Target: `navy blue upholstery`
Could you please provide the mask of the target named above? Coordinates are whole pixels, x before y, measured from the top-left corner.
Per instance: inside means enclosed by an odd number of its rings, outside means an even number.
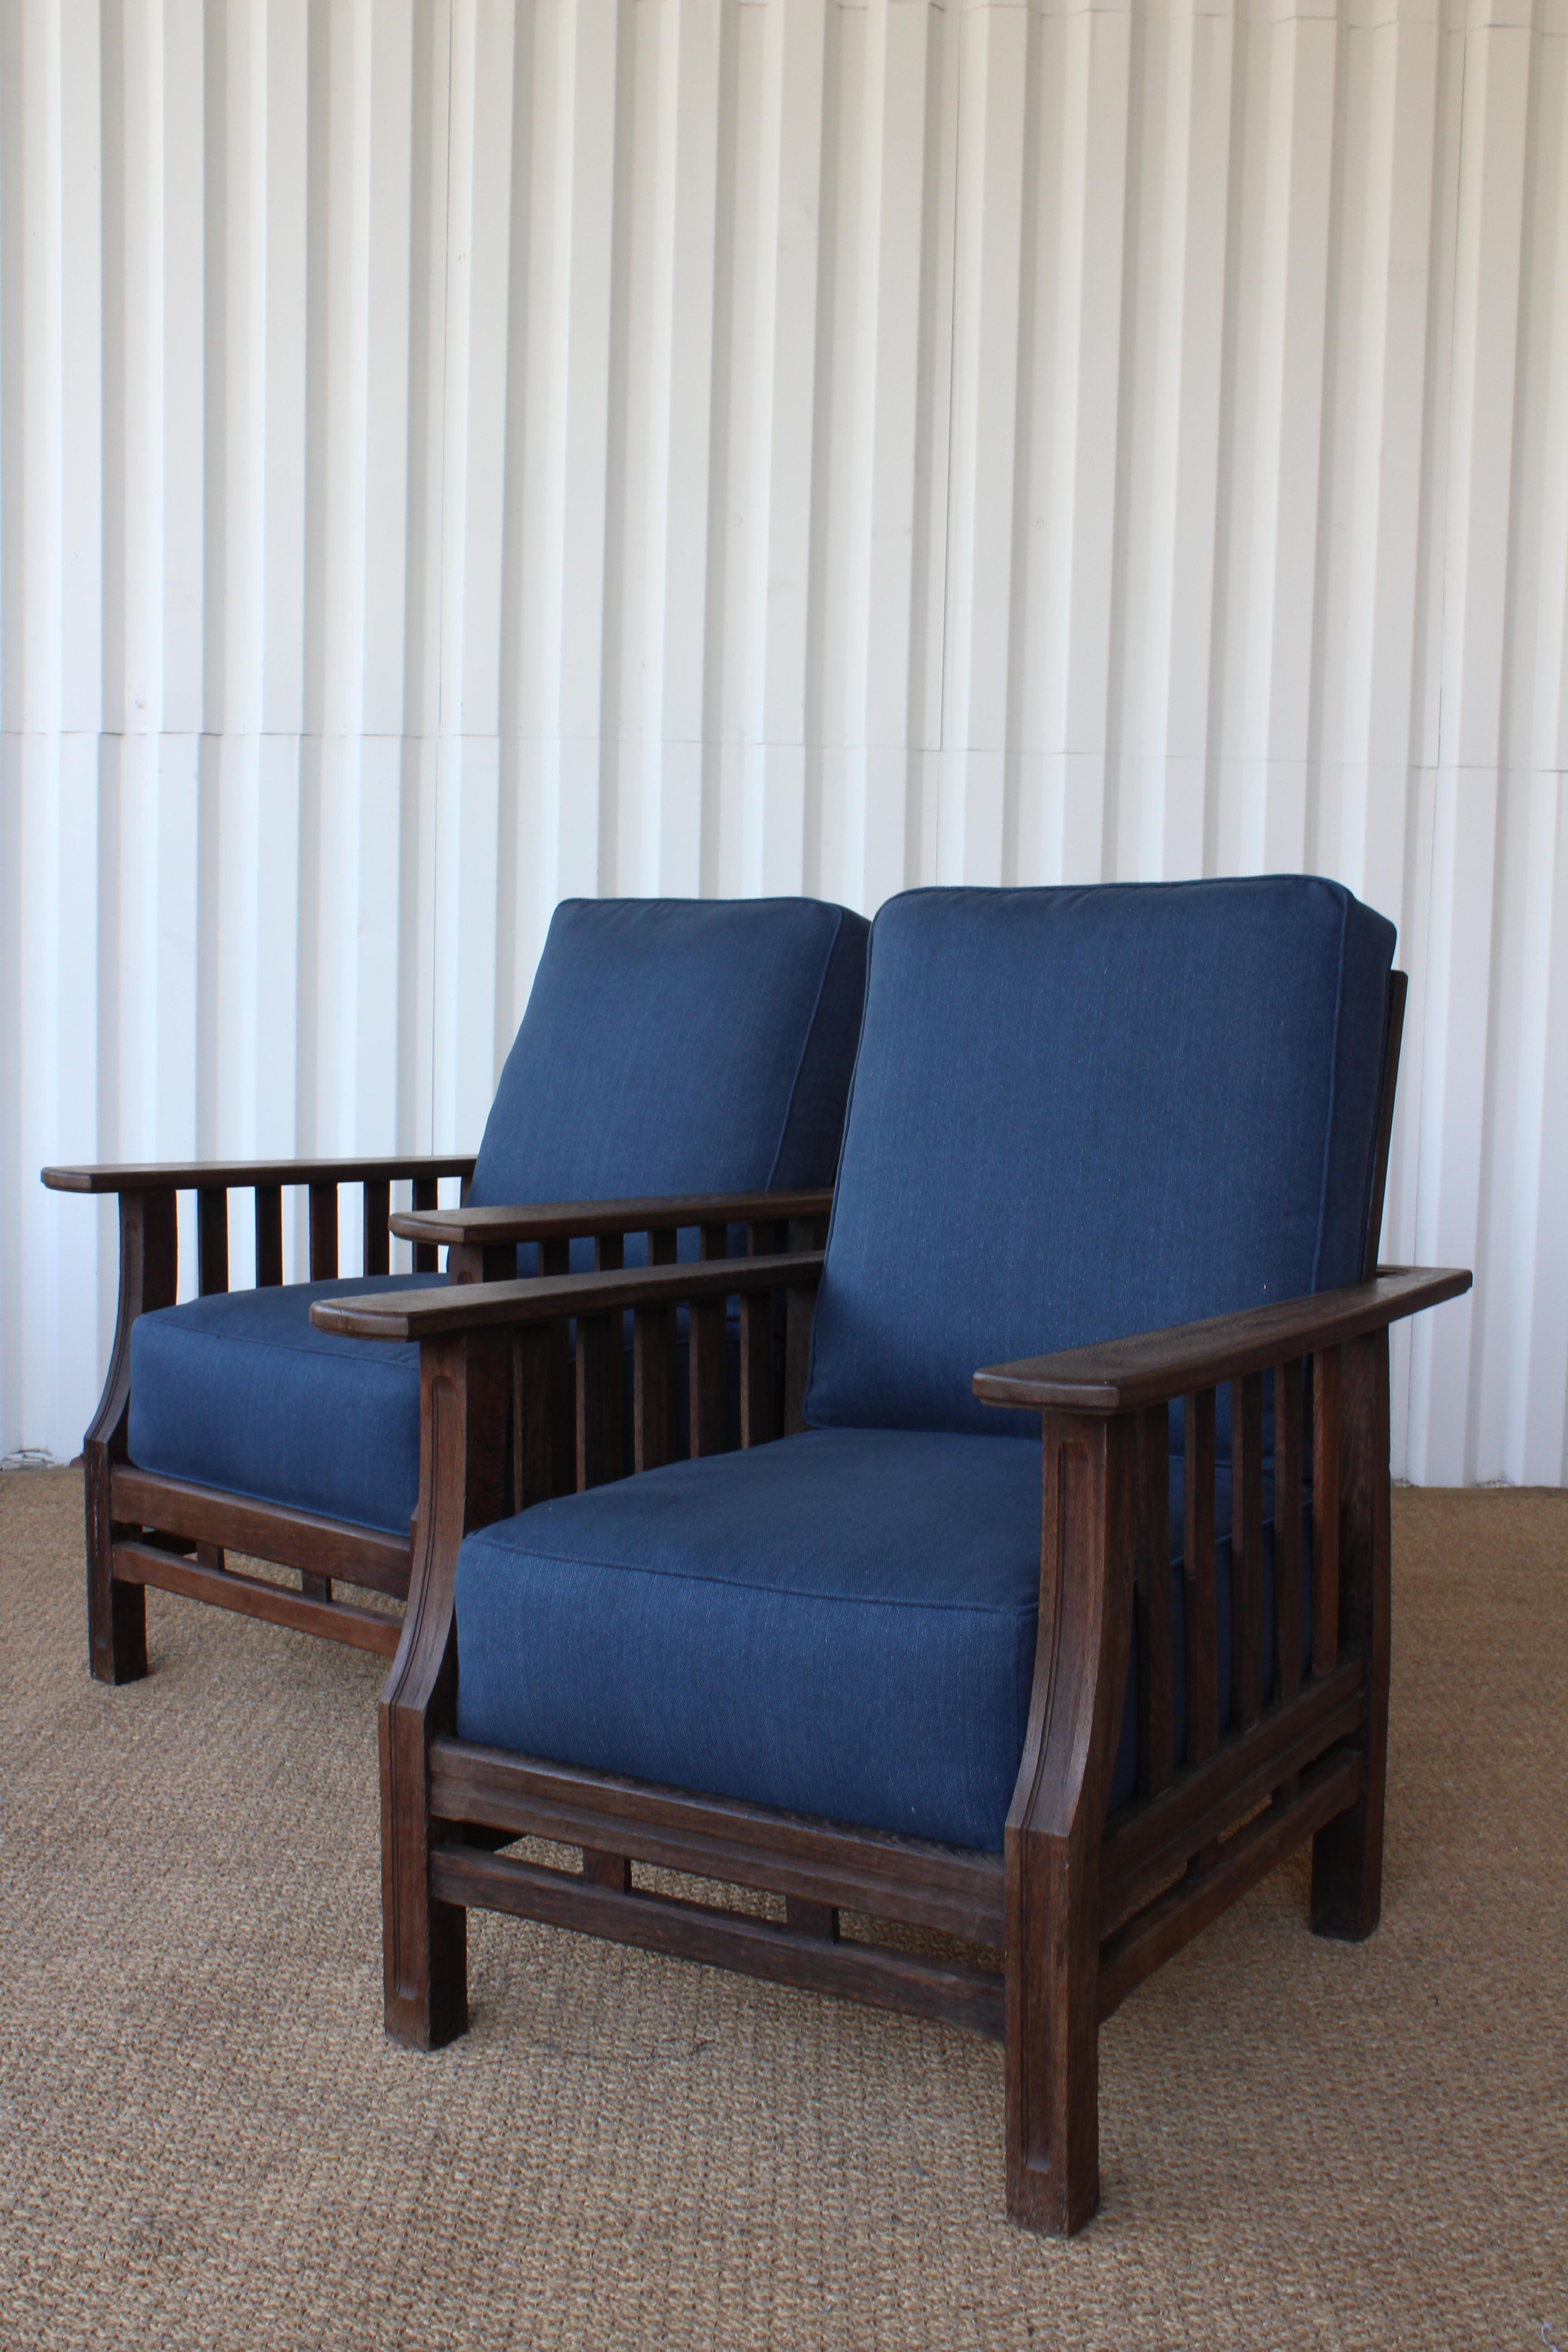
[[[524,1014],[485,1129],[468,1199],[475,1206],[815,1187],[832,1184],[863,999],[868,927],[861,917],[823,901],[573,900],[557,907]],[[207,1297],[140,1318],[132,1331],[130,1452],[143,1468],[405,1534],[417,1495],[417,1349],[322,1336],[309,1323],[311,1300],[375,1287],[405,1289],[416,1277],[397,1276],[365,1284],[342,1280]],[[574,1265],[592,1265],[592,1242],[577,1242]],[[628,1264],[647,1256],[645,1239],[628,1241]],[[534,1249],[519,1251],[519,1273],[535,1271]],[[681,1236],[681,1255],[696,1255],[696,1234]]]
[[[996,1412],[973,1397],[971,1377],[982,1366],[1290,1297],[1358,1279],[1368,1210],[1393,929],[1337,884],[1291,877],[1078,889],[917,891],[885,905],[874,926],[864,1024],[816,1318],[805,1417],[815,1425],[937,1428],[1030,1436],[1029,1416]]]
[[[347,1339],[318,1331],[309,1321],[311,1302],[446,1283],[443,1275],[406,1275],[332,1280],[215,1295],[142,1316],[133,1328],[128,1448],[133,1463],[172,1476],[406,1536],[418,1494],[419,1371],[417,1345]]]
[[[467,1539],[458,1569],[459,1727],[468,1738],[573,1762],[973,1846],[997,1847],[1020,1757],[1034,1660],[1041,1512],[1037,1418],[983,1407],[970,1386],[977,1367],[1309,1293],[1359,1277],[1370,1195],[1393,929],[1337,886],[1311,878],[1072,890],[927,890],[889,901],[873,928],[866,1006],[814,1337],[805,1434],[747,1455],[689,1464],[544,1506]],[[1217,1564],[1221,1690],[1229,1689],[1229,1543]],[[1115,1797],[1131,1792],[1134,1656]],[[1265,1688],[1272,1649],[1272,1528],[1265,1540]],[[1179,1574],[1175,1580],[1178,1736],[1184,1722]],[[1228,1528],[1228,1469],[1221,1471],[1215,1515]]]
[[[1039,1444],[942,1433],[833,1430],[668,1468],[541,1506],[466,1539],[457,1577],[460,1736],[526,1753],[973,1847],[999,1849],[1026,1726],[1035,1648],[1039,1574],[1041,1473]],[[1219,1682],[1229,1721],[1230,1546],[1218,1547]],[[1177,1655],[1181,1655],[1180,1495],[1173,1467],[1172,1550]],[[1133,1663],[1114,1801],[1132,1793]],[[1272,1655],[1272,1530],[1265,1543],[1264,1689]],[[1229,1530],[1229,1479],[1219,1479],[1215,1525]],[[1184,1690],[1176,1676],[1177,1738],[1184,1728]]]
[[[557,907],[521,1024],[502,1072],[467,1197],[473,1205],[810,1188],[832,1183],[864,997],[868,927],[861,917],[816,899],[568,901]]]

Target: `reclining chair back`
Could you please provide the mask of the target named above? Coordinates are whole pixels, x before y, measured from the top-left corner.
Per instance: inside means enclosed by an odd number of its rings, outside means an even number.
[[[995,1412],[971,1393],[976,1368],[1333,1288],[1360,1279],[1373,1182],[1394,928],[1337,884],[1311,877],[1280,877],[1181,884],[1005,890],[924,889],[889,901],[873,924],[865,1015],[816,1321],[805,1416],[812,1425],[954,1430],[1038,1439],[1033,1415]]]
[[[840,907],[805,898],[736,901],[662,899],[563,901],[555,910],[521,1028],[503,1069],[467,1198],[474,1206],[819,1188],[832,1184],[862,1010],[868,924]]]

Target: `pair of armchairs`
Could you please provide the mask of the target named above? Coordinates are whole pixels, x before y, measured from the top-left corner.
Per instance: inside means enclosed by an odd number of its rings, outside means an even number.
[[[1311,1926],[1326,1936],[1366,1936],[1379,1918],[1389,1654],[1388,1326],[1469,1286],[1465,1271],[1375,1268],[1403,1001],[1391,928],[1335,885],[1292,878],[1080,890],[921,890],[888,903],[872,927],[864,1016],[826,1245],[664,1260],[314,1300],[318,1333],[418,1349],[419,1477],[408,1605],[380,1711],[385,2018],[394,2035],[429,2047],[464,2030],[466,1912],[485,1906],[969,2027],[1005,2042],[1007,2210],[1030,2228],[1075,2231],[1098,2206],[1098,2026],[1146,1976],[1305,1841],[1312,1841]],[[767,1892],[766,1918],[656,1890],[650,1866]],[[742,1401],[738,1447],[703,1448],[696,1433],[732,1359]],[[670,1370],[686,1313],[691,1430],[679,1445]],[[577,1850],[581,1866],[559,1870],[504,1849],[531,1836]],[[620,1476],[627,1328],[636,1475]]]

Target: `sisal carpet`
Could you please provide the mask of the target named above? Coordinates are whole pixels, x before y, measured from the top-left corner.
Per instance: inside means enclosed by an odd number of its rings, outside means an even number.
[[[1395,1658],[1384,1926],[1364,1948],[1320,1944],[1304,1928],[1305,1861],[1278,1875],[1132,1998],[1101,2039],[1103,2210],[1073,2243],[1031,2241],[1002,2219],[1001,2053],[962,2035],[500,1919],[471,1923],[472,2032],[434,2057],[397,2050],[381,2033],[373,1660],[150,1594],[151,1678],[115,1693],[85,1673],[79,1476],[34,1471],[0,1477],[0,2345],[246,2347],[1521,2347],[1568,2342],[1568,1495],[1403,1493],[1395,1497]]]

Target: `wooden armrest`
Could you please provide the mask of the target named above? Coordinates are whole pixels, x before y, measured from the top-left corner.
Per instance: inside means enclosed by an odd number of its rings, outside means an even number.
[[[1337,1290],[978,1370],[973,1377],[973,1391],[981,1401],[999,1406],[1038,1410],[1049,1408],[1107,1415],[1165,1402],[1347,1342],[1388,1323],[1463,1294],[1471,1287],[1472,1273],[1463,1269],[1383,1267],[1373,1280]]]
[[[396,1213],[391,1220],[392,1232],[412,1241],[446,1245],[490,1246],[536,1240],[559,1239],[799,1218],[826,1217],[832,1208],[831,1190],[543,1203]]]
[[[406,1341],[654,1305],[692,1302],[739,1294],[815,1286],[821,1274],[823,1253],[805,1252],[768,1256],[713,1259],[683,1265],[455,1286],[356,1298],[317,1300],[310,1308],[311,1321],[320,1329],[342,1336]]]
[[[41,1171],[41,1182],[51,1190],[83,1194],[110,1194],[191,1190],[211,1191],[285,1185],[319,1185],[345,1182],[468,1177],[474,1167],[473,1155],[405,1155],[384,1158],[115,1164],[79,1167],[47,1167]]]

